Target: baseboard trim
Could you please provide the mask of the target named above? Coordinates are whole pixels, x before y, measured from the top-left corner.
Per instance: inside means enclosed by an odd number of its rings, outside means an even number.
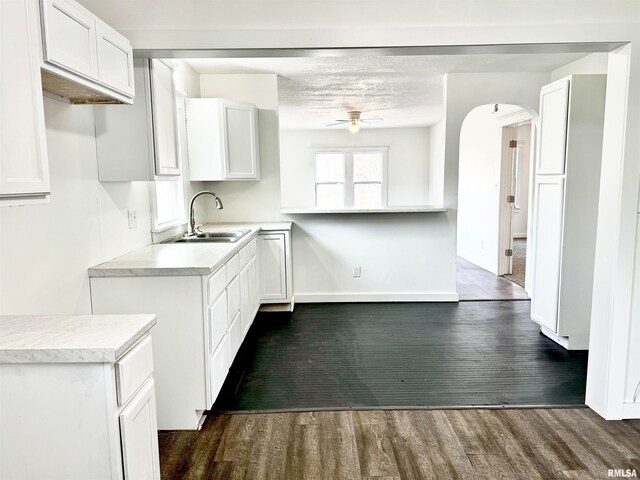
[[[457,292],[435,292],[433,293],[322,293],[296,294],[295,299],[296,303],[330,303],[363,302],[459,302],[459,297]]]
[[[622,415],[622,419],[640,419],[640,402],[625,402],[623,405]]]
[[[527,237],[527,233],[519,233],[521,234],[516,233],[514,235],[513,233],[513,238],[518,239],[526,239]]]

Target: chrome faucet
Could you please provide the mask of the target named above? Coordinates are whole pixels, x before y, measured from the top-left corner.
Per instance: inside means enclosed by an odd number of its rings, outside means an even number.
[[[223,209],[223,204],[221,200],[215,193],[208,191],[201,191],[193,195],[189,203],[189,221],[188,226],[187,235],[193,235],[197,233],[203,225],[197,225],[196,227],[195,220],[194,203],[197,198],[202,195],[207,194],[213,196],[215,200],[216,208],[219,209]]]

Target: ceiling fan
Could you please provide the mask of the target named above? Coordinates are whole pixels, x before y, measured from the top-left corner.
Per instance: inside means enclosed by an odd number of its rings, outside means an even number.
[[[371,118],[361,119],[361,111],[352,110],[347,112],[348,119],[337,119],[334,123],[327,125],[327,127],[346,124],[349,123],[349,131],[352,133],[358,133],[361,124],[366,124],[374,122],[379,122],[384,120],[381,118]]]

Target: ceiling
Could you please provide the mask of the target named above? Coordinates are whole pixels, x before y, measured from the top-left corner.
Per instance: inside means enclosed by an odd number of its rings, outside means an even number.
[[[550,72],[585,55],[584,53],[531,54],[442,55],[402,56],[303,57],[288,58],[188,59],[188,63],[200,74],[212,74],[271,73],[279,75],[278,85],[280,108],[280,124],[283,129],[301,129],[324,128],[338,119],[344,119],[348,110],[362,110],[362,118],[379,117],[385,120],[371,126],[381,128],[419,126],[427,126],[438,122],[442,118],[443,74],[457,72]]]

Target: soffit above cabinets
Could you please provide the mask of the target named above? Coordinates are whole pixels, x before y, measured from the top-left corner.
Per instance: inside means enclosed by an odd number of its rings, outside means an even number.
[[[350,110],[359,110],[368,116],[384,118],[384,122],[374,125],[372,128],[415,127],[432,125],[442,119],[443,81],[445,73],[504,72],[550,72],[585,55],[584,51],[572,53],[484,54],[462,55],[347,56],[313,57],[188,59],[187,63],[200,74],[275,74],[279,76],[278,85],[280,125],[284,129],[301,129],[324,128]]]

